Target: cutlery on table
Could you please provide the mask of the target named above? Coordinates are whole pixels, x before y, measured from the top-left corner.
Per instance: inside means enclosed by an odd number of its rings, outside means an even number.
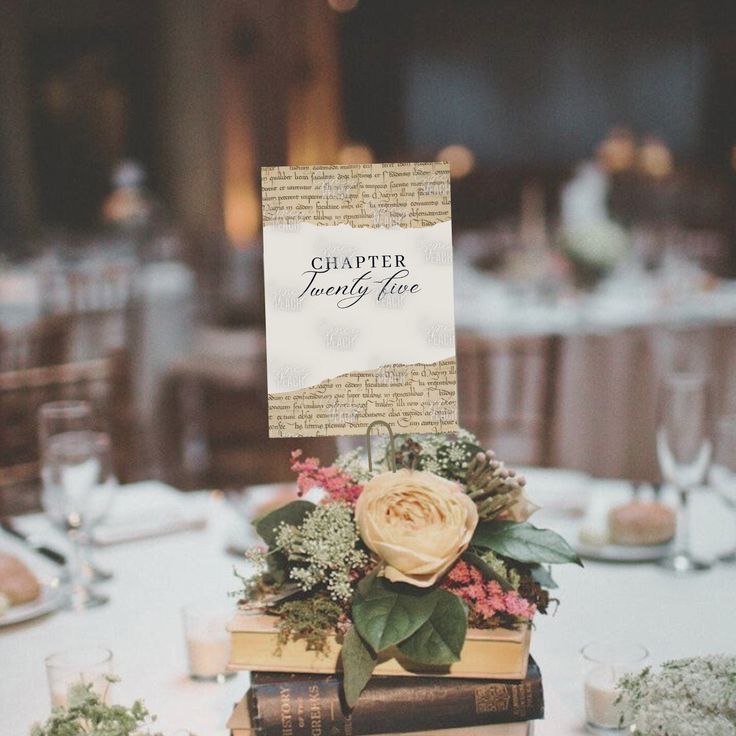
[[[32,536],[26,534],[18,529],[10,519],[4,518],[0,520],[0,526],[5,532],[19,540],[36,552],[51,561],[60,566],[66,566],[67,560],[63,554],[43,544],[36,542]]]

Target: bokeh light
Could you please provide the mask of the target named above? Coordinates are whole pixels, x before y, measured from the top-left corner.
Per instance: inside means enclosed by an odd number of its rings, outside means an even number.
[[[670,175],[674,169],[674,163],[672,153],[663,141],[654,137],[650,137],[644,141],[639,150],[638,161],[640,169],[646,174],[654,178],[664,178]]]
[[[634,167],[636,155],[636,147],[634,137],[631,131],[624,127],[616,127],[611,130],[598,148],[597,155],[599,162],[606,171],[613,173],[625,171]]]
[[[452,144],[445,147],[439,151],[436,157],[436,161],[447,161],[450,167],[450,174],[452,179],[459,179],[465,177],[474,169],[475,163],[475,157],[473,153],[467,146],[460,144]]]
[[[343,146],[338,153],[338,164],[365,164],[374,162],[374,155],[370,147],[361,143],[350,143]]]

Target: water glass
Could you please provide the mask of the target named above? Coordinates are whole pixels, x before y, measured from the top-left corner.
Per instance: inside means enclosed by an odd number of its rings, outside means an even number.
[[[49,439],[58,434],[74,431],[91,431],[93,427],[93,413],[91,403],[85,400],[62,400],[44,403],[40,408],[38,415],[38,433],[40,456],[42,457],[47,447]]]
[[[196,681],[212,681],[221,683],[235,674],[227,670],[230,657],[230,637],[226,627],[232,613],[231,609],[206,602],[187,605],[183,610],[183,623],[188,657],[190,677]]]
[[[626,734],[631,723],[631,715],[626,713],[626,699],[619,699],[620,694],[617,688],[617,684],[621,677],[627,674],[637,672],[645,666],[649,653],[645,647],[637,644],[615,641],[601,641],[586,645],[581,652],[584,670],[584,682],[586,729],[592,734]]]
[[[64,650],[46,657],[45,664],[52,707],[68,707],[69,689],[76,685],[87,685],[105,702],[108,698],[113,676],[113,653],[108,649],[95,647]]]
[[[657,432],[657,452],[660,468],[665,481],[676,488],[680,497],[680,513],[678,521],[676,548],[674,554],[661,561],[663,567],[677,573],[684,573],[709,569],[710,563],[695,559],[690,551],[689,534],[689,494],[692,489],[705,481],[710,462],[712,447],[710,425],[711,421],[707,380],[702,374],[688,373],[675,373],[667,376],[662,385],[659,398]]]
[[[42,475],[44,479],[42,499],[45,511],[53,523],[66,532],[72,548],[70,564],[70,607],[77,610],[104,604],[109,599],[92,588],[83,575],[84,559],[81,547],[85,531],[102,518],[107,511],[111,502],[115,480],[112,467],[112,455],[109,437],[103,433],[84,431],[71,431],[54,435],[48,439],[43,457]]]

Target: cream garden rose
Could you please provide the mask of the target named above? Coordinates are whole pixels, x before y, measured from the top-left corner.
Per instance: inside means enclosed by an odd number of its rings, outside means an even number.
[[[403,470],[378,474],[366,484],[356,504],[355,515],[361,537],[365,543],[384,563],[383,576],[394,582],[403,582],[420,587],[428,587],[434,584],[467,548],[478,521],[478,513],[474,503],[457,484],[428,472]]]

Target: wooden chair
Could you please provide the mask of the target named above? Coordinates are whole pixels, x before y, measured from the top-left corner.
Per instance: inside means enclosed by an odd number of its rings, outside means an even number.
[[[98,428],[110,432],[113,440],[116,471],[121,480],[131,479],[139,457],[134,415],[130,403],[127,357],[122,351],[107,358],[82,362],[40,367],[0,373],[0,514],[20,513],[39,507],[39,458],[37,440],[37,417],[40,406],[49,401],[69,399],[85,399],[93,403],[95,414],[100,419]]]
[[[557,338],[548,336],[495,338],[469,333],[458,333],[457,340],[458,393],[460,424],[475,433],[484,446],[494,449],[506,460],[517,463],[543,465],[551,462],[554,405],[557,359]]]
[[[136,293],[136,267],[134,263],[115,262],[95,267],[91,266],[85,269],[53,269],[42,273],[41,277],[44,314],[65,315],[73,319],[73,325],[75,350],[74,359],[98,358],[132,343],[133,312]]]
[[[66,315],[53,315],[39,320],[26,327],[14,330],[0,330],[0,372],[62,364],[67,361],[71,320]]]
[[[211,366],[180,364],[169,372],[163,394],[160,431],[163,439],[164,455],[164,474],[168,481],[180,488],[210,488],[231,489],[261,483],[293,481],[289,460],[291,450],[301,448],[307,456],[317,456],[327,462],[335,458],[335,438],[272,439],[268,437],[265,365],[242,365],[239,377]]]

